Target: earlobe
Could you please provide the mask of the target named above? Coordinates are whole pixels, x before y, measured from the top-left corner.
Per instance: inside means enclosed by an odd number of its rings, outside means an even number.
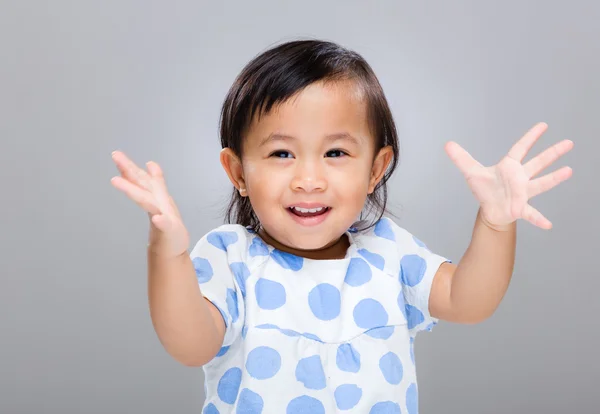
[[[229,148],[223,148],[220,153],[220,161],[230,180],[234,186],[239,192],[242,197],[247,195],[246,185],[244,179],[242,164],[240,158]]]
[[[389,165],[392,159],[393,153],[391,146],[386,146],[381,149],[374,160],[371,172],[368,194],[372,193],[379,182],[380,182],[388,168]]]

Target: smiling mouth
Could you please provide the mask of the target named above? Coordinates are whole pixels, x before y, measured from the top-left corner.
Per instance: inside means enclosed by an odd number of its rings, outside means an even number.
[[[308,208],[295,207],[293,206],[287,209],[293,214],[300,217],[316,217],[324,214],[332,208],[328,207]]]

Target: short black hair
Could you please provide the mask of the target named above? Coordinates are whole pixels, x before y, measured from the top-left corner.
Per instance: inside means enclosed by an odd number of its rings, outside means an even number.
[[[393,157],[383,177],[372,193],[368,195],[364,212],[375,217],[365,228],[373,226],[387,211],[387,182],[396,168],[399,160],[399,143],[395,123],[385,95],[377,77],[371,67],[361,55],[338,44],[330,41],[308,39],[289,41],[272,47],[253,58],[242,70],[232,85],[226,96],[222,107],[220,119],[220,136],[222,148],[229,148],[241,158],[243,150],[243,140],[255,115],[268,114],[274,105],[283,103],[313,83],[346,80],[354,81],[362,91],[367,103],[369,124],[376,140],[375,155],[382,148],[389,145],[392,149]],[[248,197],[241,197],[234,187],[232,195],[225,213],[227,223],[239,224],[257,231],[260,224]]]

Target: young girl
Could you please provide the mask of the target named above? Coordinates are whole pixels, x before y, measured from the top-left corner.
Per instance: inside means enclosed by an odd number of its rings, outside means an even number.
[[[111,182],[150,214],[151,229],[148,251],[150,313],[157,335],[168,353],[185,365],[204,367],[206,381],[205,414],[228,413],[417,413],[418,399],[413,343],[417,332],[431,329],[440,319],[460,323],[477,323],[491,316],[508,287],[514,265],[516,222],[519,217],[547,230],[552,224],[527,202],[571,176],[568,166],[540,178],[533,178],[573,147],[571,141],[564,140],[523,164],[527,152],[547,128],[542,122],[526,133],[497,165],[485,168],[454,142],[444,148],[463,175],[480,205],[470,245],[457,265],[427,249],[424,244],[385,215],[387,196],[386,183],[395,169],[399,154],[398,138],[391,112],[376,76],[361,56],[331,42],[311,40],[284,43],[258,56],[245,67],[229,91],[222,108],[220,160],[235,189],[228,210],[229,222],[203,236],[188,255],[189,237],[176,206],[168,194],[160,166],[149,161],[146,171],[139,168],[120,151],[112,154],[121,175]]]

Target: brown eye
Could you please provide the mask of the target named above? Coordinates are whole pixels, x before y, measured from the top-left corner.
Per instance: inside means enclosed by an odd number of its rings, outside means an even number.
[[[270,156],[272,157],[281,158],[289,158],[293,157],[290,155],[292,154],[287,151],[279,150],[281,151],[277,151],[273,152]]]
[[[333,158],[341,157],[348,154],[341,150],[330,150],[332,151],[328,151],[326,154],[327,157],[335,157]]]

